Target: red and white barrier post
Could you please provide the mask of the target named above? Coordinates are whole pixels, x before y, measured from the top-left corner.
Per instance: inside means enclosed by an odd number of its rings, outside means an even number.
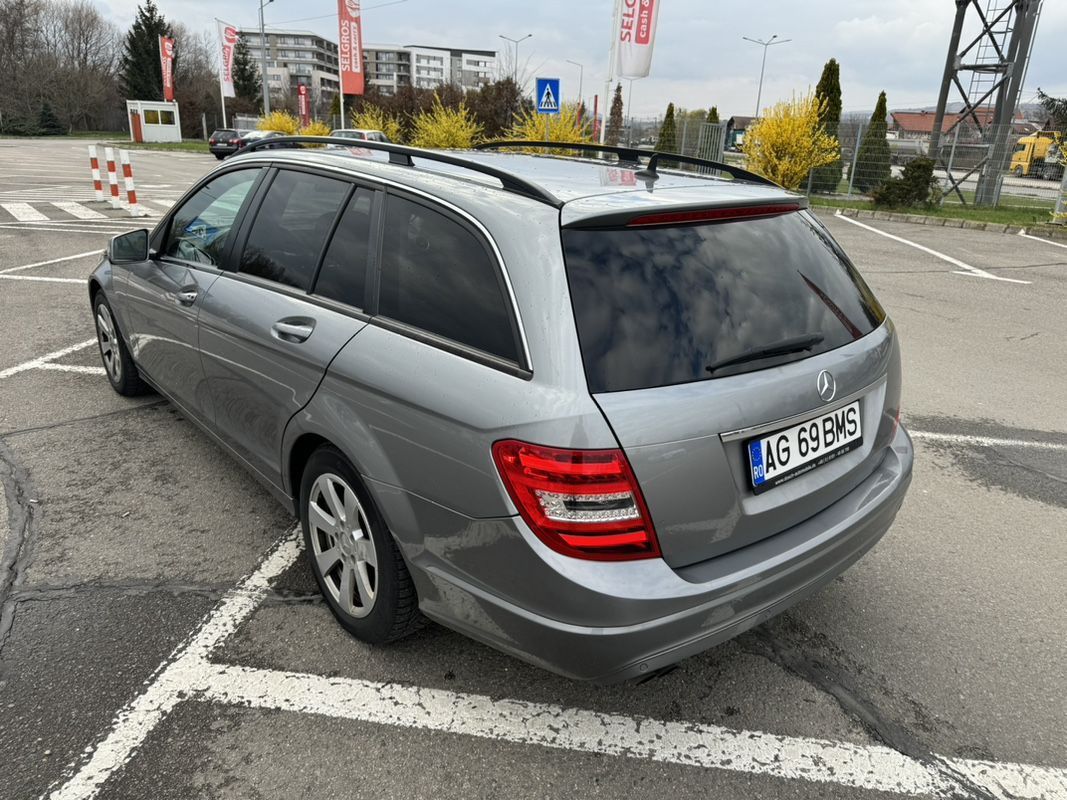
[[[95,145],[89,145],[88,148],[94,192],[96,201],[104,201],[104,196],[99,165],[98,150]]]
[[[105,147],[105,155],[109,186],[110,197],[109,201],[111,208],[121,208],[122,206],[120,199],[114,151],[112,147]]]
[[[122,148],[119,152],[127,201],[128,204],[127,209],[131,216],[147,216],[148,212],[137,203],[133,174],[128,151]]]

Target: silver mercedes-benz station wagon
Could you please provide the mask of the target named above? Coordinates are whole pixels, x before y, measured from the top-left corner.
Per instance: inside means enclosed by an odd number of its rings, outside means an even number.
[[[605,682],[649,676],[770,618],[830,581],[869,550],[891,525],[910,481],[914,450],[900,420],[900,352],[895,328],[849,259],[801,198],[733,166],[636,150],[577,145],[578,158],[551,155],[541,143],[503,143],[460,154],[365,141],[362,157],[344,148],[244,150],[196,184],[154,228],[117,236],[88,285],[107,378],[121,395],[156,389],[196,422],[301,518],[309,566],[333,615],[355,636],[372,644],[397,639],[430,619],[562,675]],[[290,144],[347,144],[347,140],[298,138]],[[667,158],[696,170],[664,169]]]

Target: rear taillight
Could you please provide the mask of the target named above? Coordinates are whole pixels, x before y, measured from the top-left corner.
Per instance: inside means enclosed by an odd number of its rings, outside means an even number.
[[[230,144],[236,145],[240,143],[240,139],[238,138],[234,138],[229,141]]]
[[[213,138],[211,139],[209,139],[209,145],[214,145],[216,144],[216,140]]]
[[[626,560],[659,557],[660,551],[653,526],[635,477],[622,450],[576,450],[547,447],[514,440],[504,440],[493,444],[493,456],[505,486],[523,518],[540,540],[555,551],[578,558],[598,560]]]

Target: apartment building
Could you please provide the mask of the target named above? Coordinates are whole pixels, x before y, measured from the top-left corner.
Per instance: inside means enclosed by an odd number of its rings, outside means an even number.
[[[299,85],[307,85],[314,103],[330,103],[339,89],[338,44],[309,31],[291,30],[268,30],[266,34],[267,58],[267,83],[272,94],[281,96],[296,92]],[[257,66],[262,64],[262,44],[259,29],[243,29],[238,32],[247,45]]]
[[[444,83],[455,83],[467,89],[474,89],[492,81],[497,65],[497,52],[489,50],[472,50],[414,45],[384,45],[364,44],[364,62],[367,85],[374,86],[385,94],[392,94],[402,86],[409,85],[418,88],[433,88]]]

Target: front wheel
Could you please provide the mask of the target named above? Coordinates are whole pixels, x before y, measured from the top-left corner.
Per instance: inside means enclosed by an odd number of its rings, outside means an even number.
[[[323,597],[338,622],[358,639],[374,644],[396,640],[417,630],[422,623],[413,582],[394,540],[363,487],[353,467],[339,451],[330,446],[323,446],[312,454],[303,472],[300,495],[301,521],[309,563]]]
[[[120,333],[110,306],[101,290],[94,299],[94,318],[99,349],[104,368],[112,388],[119,394],[125,396],[137,396],[149,391],[147,384],[143,381]]]

